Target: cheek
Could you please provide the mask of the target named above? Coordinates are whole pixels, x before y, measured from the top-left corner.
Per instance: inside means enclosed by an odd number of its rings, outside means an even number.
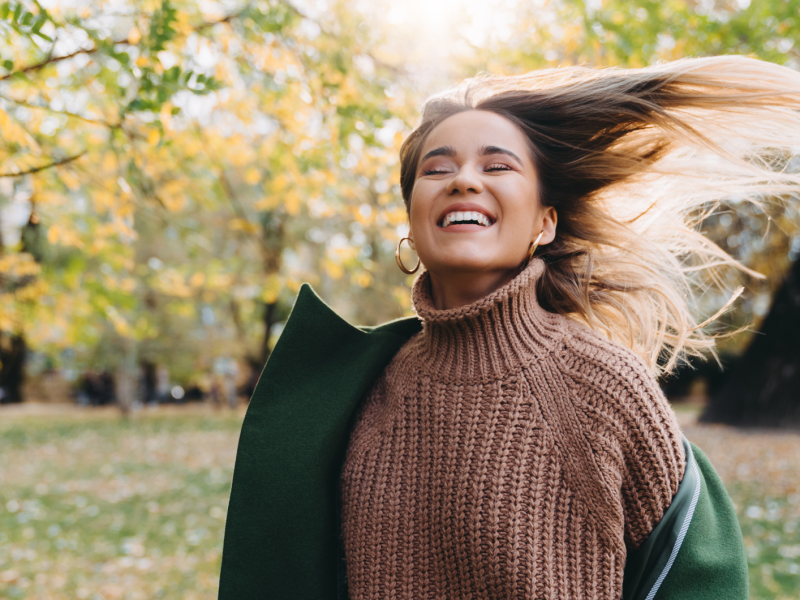
[[[537,227],[539,207],[534,200],[527,200],[514,203],[505,207],[504,212],[504,220],[507,227],[509,242],[512,245],[519,245],[528,244],[540,232]]]
[[[410,198],[408,214],[409,221],[412,231],[419,229],[429,221],[430,203],[426,197],[424,186],[415,186]]]

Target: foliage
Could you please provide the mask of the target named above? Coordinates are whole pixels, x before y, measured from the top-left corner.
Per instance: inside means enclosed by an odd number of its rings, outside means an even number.
[[[276,0],[226,5],[147,0],[119,7],[98,2],[77,10],[69,8],[46,10],[36,3],[10,5],[4,20],[4,75],[0,75],[0,115],[4,134],[0,152],[5,197],[29,206],[30,216],[19,244],[7,246],[0,328],[24,332],[32,346],[42,349],[73,348],[93,365],[115,365],[134,339],[140,359],[168,363],[184,377],[209,366],[215,356],[247,352],[259,364],[263,342],[304,279],[321,286],[327,295],[355,300],[350,314],[370,323],[401,315],[403,306],[392,299],[403,278],[371,275],[386,265],[404,214],[392,185],[398,178],[395,155],[408,111],[383,93],[390,82],[374,60],[356,17],[340,6],[312,21],[290,4]],[[27,286],[14,283],[27,273]]]
[[[121,3],[41,4],[35,0],[14,0],[0,5],[0,223],[0,331],[24,336],[31,348],[51,355],[67,366],[114,367],[123,357],[169,365],[178,381],[208,370],[217,356],[233,355],[261,367],[302,281],[309,281],[349,319],[370,325],[408,312],[408,282],[393,264],[394,245],[405,227],[405,214],[399,194],[397,148],[414,120],[423,94],[481,71],[513,73],[560,64],[635,66],[687,56],[741,52],[795,67],[800,66],[798,0],[633,2],[568,0],[513,4],[510,24],[473,43],[454,18],[438,31],[462,31],[443,41],[413,39],[414,32],[433,24],[409,18],[401,28],[385,15],[404,7],[384,1],[363,5],[341,0],[325,5],[276,0],[200,3],[189,0],[143,0]],[[796,213],[776,211],[770,218],[747,212],[730,199],[730,213],[709,218],[707,232],[746,263],[769,276],[766,283],[731,275],[730,287],[743,283],[751,290],[732,322],[736,327],[764,314],[785,270],[799,249]],[[703,310],[712,315],[726,298],[706,297]],[[745,340],[733,338],[727,348],[737,352]],[[452,55],[445,61],[437,54],[444,46]],[[469,14],[476,4],[447,14]]]

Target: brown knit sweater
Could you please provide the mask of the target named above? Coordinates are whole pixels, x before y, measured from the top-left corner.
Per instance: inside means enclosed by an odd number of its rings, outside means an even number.
[[[683,450],[676,418],[643,362],[630,352],[566,318],[545,311],[536,302],[535,285],[545,266],[537,259],[515,279],[485,298],[459,309],[435,310],[426,272],[416,280],[411,297],[424,329],[401,348],[364,401],[352,434],[342,475],[343,535],[351,600],[378,599],[619,599],[627,546],[636,547],[647,537],[667,509],[683,475]]]

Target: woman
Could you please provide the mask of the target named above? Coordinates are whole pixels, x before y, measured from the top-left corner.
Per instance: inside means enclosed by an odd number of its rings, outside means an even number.
[[[355,328],[340,320],[305,286],[259,383],[242,430],[226,531],[220,598],[642,598],[747,598],[747,566],[735,512],[711,465],[685,439],[654,377],[714,345],[695,312],[694,296],[716,280],[720,265],[741,266],[694,230],[715,202],[736,197],[743,202],[798,193],[800,178],[783,167],[800,140],[800,74],[739,56],[678,62],[632,71],[566,68],[515,77],[476,79],[427,102],[419,124],[401,148],[401,187],[409,214],[409,241],[425,268],[414,284],[412,299],[418,316],[373,328]]]

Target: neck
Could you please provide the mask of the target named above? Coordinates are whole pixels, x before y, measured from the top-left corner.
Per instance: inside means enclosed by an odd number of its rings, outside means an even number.
[[[431,299],[436,310],[444,310],[462,307],[473,303],[489,295],[509,282],[519,273],[519,269],[482,272],[449,272],[445,275],[437,274],[433,272],[429,272]]]
[[[501,378],[549,350],[563,334],[563,318],[542,309],[536,301],[536,284],[544,270],[544,263],[537,258],[518,275],[501,287],[471,303],[454,308],[438,309],[433,302],[430,272],[425,271],[416,279],[412,293],[412,303],[423,325],[422,335],[416,338],[413,343],[418,361],[431,376],[443,380],[475,381]]]

